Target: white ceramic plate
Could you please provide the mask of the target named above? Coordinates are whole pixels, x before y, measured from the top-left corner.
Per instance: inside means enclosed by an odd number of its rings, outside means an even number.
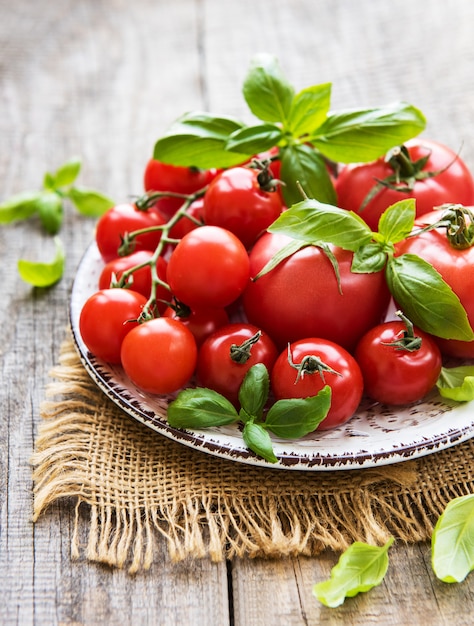
[[[72,290],[70,306],[70,318],[72,331],[81,359],[90,375],[101,390],[129,415],[160,434],[183,444],[218,457],[259,466],[291,470],[341,470],[365,468],[391,464],[427,455],[454,445],[474,436],[474,403],[457,404],[446,401],[435,392],[423,402],[401,408],[392,408],[364,401],[355,416],[342,427],[328,431],[316,432],[300,440],[287,440],[273,439],[275,453],[279,460],[277,464],[269,463],[250,452],[244,444],[237,425],[201,430],[182,430],[170,427],[166,420],[166,409],[171,397],[154,396],[142,392],[130,383],[120,366],[111,366],[95,358],[87,349],[80,335],[78,322],[81,308],[86,299],[96,290],[103,264],[95,244],[91,244],[79,266]]]

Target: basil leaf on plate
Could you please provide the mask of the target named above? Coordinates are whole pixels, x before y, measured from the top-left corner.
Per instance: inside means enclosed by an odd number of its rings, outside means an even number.
[[[220,394],[212,390],[204,388],[188,388],[180,392],[176,398],[168,406],[167,420],[170,425],[177,428],[184,428],[197,429],[221,426],[229,424],[238,420],[238,413],[234,406],[224,397]]]
[[[271,439],[269,434],[261,424],[250,421],[246,421],[242,434],[246,446],[256,454],[271,463],[276,463],[278,460],[274,452]]]
[[[268,412],[265,422],[265,427],[279,437],[287,439],[298,439],[314,431],[327,415],[331,404],[331,388],[327,385],[315,396],[304,398],[282,399],[274,403]]]
[[[437,382],[437,387],[441,396],[459,402],[465,402],[474,400],[474,366],[465,365],[456,367],[443,367]]]
[[[240,387],[238,395],[242,410],[249,416],[254,416],[258,418],[262,417],[264,408],[268,398],[270,384],[268,371],[265,364],[259,363],[251,367],[247,373]]]

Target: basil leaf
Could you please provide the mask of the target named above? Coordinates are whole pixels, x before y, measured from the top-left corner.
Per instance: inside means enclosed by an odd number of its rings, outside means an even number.
[[[81,214],[91,217],[99,217],[109,209],[115,205],[114,201],[101,193],[94,190],[75,187],[72,187],[68,190],[67,195]]]
[[[0,204],[0,223],[4,224],[27,219],[38,211],[39,202],[44,192],[40,191],[38,192],[24,192],[16,194],[12,196]]]
[[[397,304],[412,323],[427,332],[443,338],[469,341],[474,339],[474,334],[469,324],[466,312],[457,296],[430,263],[413,254],[404,254],[398,257],[389,258],[386,268],[386,277],[389,288]]]
[[[249,421],[245,423],[242,435],[246,446],[256,454],[271,463],[276,463],[278,460],[274,452],[270,436],[263,426],[252,421]]]
[[[378,232],[383,238],[384,242],[395,244],[406,238],[411,232],[413,228],[416,212],[416,203],[414,199],[407,199],[395,203],[387,208],[381,215],[378,226]]]
[[[73,158],[59,168],[57,170],[54,174],[47,173],[45,176],[45,187],[51,189],[57,189],[62,187],[71,185],[76,179],[79,174],[81,167],[81,160],[78,158]]]
[[[460,402],[464,402],[474,400],[474,366],[467,366],[462,366],[449,368],[443,367],[437,382],[437,387],[441,396]]]
[[[387,571],[389,563],[388,550],[395,540],[391,537],[384,546],[379,547],[360,542],[354,542],[341,556],[338,562],[331,570],[331,576],[329,580],[318,583],[313,586],[313,593],[318,600],[326,606],[333,608],[341,605],[347,597],[353,597],[362,592],[366,592],[381,583]]]
[[[239,389],[239,401],[243,410],[249,415],[262,418],[263,410],[267,401],[269,392],[269,375],[266,367],[263,363],[258,363],[250,368],[245,377]]]
[[[248,154],[250,153],[255,154],[268,150],[278,144],[283,135],[281,129],[276,125],[268,123],[245,127],[232,133],[225,145],[226,150]]]
[[[272,405],[266,417],[265,423],[265,427],[279,437],[287,439],[296,439],[302,437],[315,430],[327,415],[331,404],[331,389],[327,384],[316,396],[300,399],[299,398],[279,400]]]
[[[426,127],[426,119],[420,110],[409,104],[401,102],[378,108],[350,110],[330,113],[326,120],[309,141],[331,160],[344,163],[373,161],[383,155],[391,148],[404,142],[420,133]]]
[[[230,401],[220,394],[212,390],[204,388],[190,388],[184,390],[179,393],[175,400],[168,405],[168,409],[167,418],[169,425],[178,428],[185,428],[198,429],[226,425],[231,423],[237,421],[238,417],[237,411]]]
[[[298,251],[311,244],[298,240],[291,240],[273,256],[253,279],[256,280],[269,272],[273,269],[280,263],[291,256]]]
[[[474,567],[474,494],[454,498],[449,502],[436,524],[432,536],[431,544],[432,548],[432,567],[437,578],[447,583],[462,582]]]
[[[24,281],[36,287],[48,287],[59,281],[63,275],[65,262],[65,255],[63,246],[59,238],[55,237],[54,239],[56,251],[53,261],[49,263],[27,261],[22,259],[18,261],[18,270],[21,277]]]
[[[284,183],[282,191],[286,205],[289,206],[303,199],[301,188],[306,196],[331,204],[336,204],[336,193],[324,160],[322,156],[307,144],[288,146],[282,150],[281,165],[281,178]]]
[[[50,192],[44,192],[38,200],[38,211],[41,222],[46,231],[50,234],[54,235],[58,233],[61,227],[64,213],[63,208],[63,203],[61,197],[56,192],[52,191]]]
[[[382,270],[385,266],[387,259],[387,255],[379,243],[371,242],[362,246],[354,252],[353,258],[351,266],[351,271],[355,273],[374,273]]]
[[[268,230],[275,233],[282,233],[294,238],[310,242],[318,241],[333,244],[349,250],[355,250],[371,240],[372,234],[368,225],[358,216],[352,212],[319,202],[312,199],[308,199],[296,204],[281,214]]]
[[[313,86],[304,89],[294,96],[289,114],[288,125],[288,129],[294,137],[299,137],[310,134],[315,131],[322,125],[325,120],[330,107],[331,89],[331,82]]]
[[[247,155],[227,150],[226,144],[231,134],[240,129],[244,128],[243,124],[231,117],[217,117],[204,112],[194,112],[186,114],[177,120],[165,134],[155,143],[153,155],[155,159],[176,165],[188,167],[210,168],[214,167],[219,168],[230,167],[241,163],[253,156],[252,152]]]
[[[256,56],[251,62],[249,70],[243,84],[243,95],[252,113],[259,119],[270,122],[281,122],[285,124],[288,118],[294,94],[293,88],[283,74],[277,59],[272,55],[263,53]]]

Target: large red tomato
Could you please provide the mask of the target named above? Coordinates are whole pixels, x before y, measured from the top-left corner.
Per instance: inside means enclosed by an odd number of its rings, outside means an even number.
[[[464,162],[449,148],[437,142],[424,139],[416,138],[404,144],[408,154],[402,151],[390,160],[382,158],[374,162],[348,165],[343,169],[336,181],[336,189],[339,207],[353,211],[361,216],[373,230],[377,230],[380,216],[387,207],[398,201],[408,198],[415,198],[417,215],[419,216],[445,203],[474,204],[474,183],[473,176]],[[395,178],[397,171],[399,166],[400,183],[392,179],[391,186],[381,186],[377,189],[378,181],[385,181],[388,177]],[[369,193],[375,189],[374,195],[364,207],[363,204]],[[411,183],[413,189],[407,190]],[[438,172],[435,176],[428,174]]]
[[[249,283],[244,293],[243,304],[248,320],[267,332],[280,347],[285,347],[287,343],[308,337],[320,337],[334,341],[349,350],[354,348],[359,338],[372,326],[382,321],[387,309],[390,297],[383,273],[357,274],[351,272],[352,252],[335,247],[331,248],[339,265],[341,294],[334,268],[328,257],[318,246],[308,246],[290,256],[265,275]],[[266,264],[291,239],[281,234],[266,233],[256,243],[249,256],[251,277],[255,277]]]
[[[474,245],[459,249],[453,246],[448,239],[446,228],[442,227],[427,231],[409,238],[397,245],[397,254],[408,253],[415,254],[427,261],[437,270],[459,298],[466,311],[472,329],[474,329]],[[444,354],[451,356],[463,358],[474,358],[474,341],[463,341],[451,339],[438,339],[439,346]],[[417,226],[422,226],[439,222],[442,211],[434,211],[424,215],[415,221]]]

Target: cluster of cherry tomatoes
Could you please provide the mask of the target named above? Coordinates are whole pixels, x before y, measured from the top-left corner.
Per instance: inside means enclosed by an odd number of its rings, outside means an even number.
[[[111,363],[120,363],[135,386],[152,394],[172,394],[190,383],[215,390],[237,405],[239,388],[247,371],[256,363],[263,363],[268,369],[274,399],[314,396],[327,384],[332,388],[331,410],[318,428],[324,429],[342,424],[354,414],[364,393],[382,403],[405,404],[422,399],[434,386],[442,368],[442,354],[474,359],[474,342],[440,341],[417,329],[401,314],[400,320],[384,322],[391,299],[383,272],[359,273],[351,272],[352,252],[331,246],[331,255],[320,245],[297,246],[291,253],[291,238],[266,231],[285,208],[279,184],[278,151],[274,150],[246,164],[219,172],[180,167],[150,160],[143,175],[146,195],[135,204],[116,205],[101,217],[96,228],[96,242],[104,263],[98,289],[84,304],[80,318],[80,333],[89,350],[97,357]],[[388,158],[372,163],[344,167],[334,182],[340,207],[358,212],[374,231],[383,210],[401,198],[415,197],[418,215],[429,218],[434,208],[448,202],[474,205],[474,181],[467,167],[452,151],[436,142],[414,140]],[[474,328],[474,247],[454,251],[437,229],[402,243],[403,252],[413,252],[431,262],[459,297]],[[269,272],[258,275],[284,249],[289,251]]]

